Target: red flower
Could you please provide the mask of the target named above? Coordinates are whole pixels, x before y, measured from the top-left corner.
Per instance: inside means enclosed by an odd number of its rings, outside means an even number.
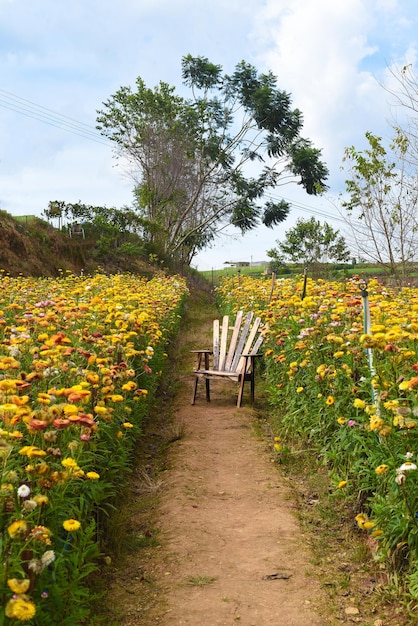
[[[46,420],[42,420],[34,418],[32,419],[31,419],[28,425],[30,429],[38,431],[42,431],[48,427],[48,423]]]
[[[55,418],[53,422],[54,427],[58,429],[65,428],[71,424],[71,422],[69,419],[63,418]]]

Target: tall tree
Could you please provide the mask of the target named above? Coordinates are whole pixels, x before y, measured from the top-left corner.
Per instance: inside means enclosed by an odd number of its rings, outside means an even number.
[[[163,82],[153,89],[148,89],[141,77],[137,78],[135,91],[123,86],[104,103],[104,108],[98,111],[97,127],[102,134],[114,142],[116,156],[127,163],[135,183],[136,206],[142,217],[145,236],[163,253],[190,262],[194,255],[214,238],[220,226],[231,223],[244,233],[262,223],[270,228],[287,218],[290,207],[284,200],[274,202],[262,199],[265,193],[279,185],[294,182],[304,187],[307,193],[316,194],[324,190],[328,171],[321,159],[321,151],[313,147],[310,141],[301,136],[303,121],[301,111],[292,108],[290,94],[277,89],[277,78],[271,73],[259,74],[254,67],[243,61],[237,65],[232,75],[224,74],[221,66],[213,64],[207,58],[188,55],[182,58],[182,73],[184,84],[192,91],[189,99],[176,95],[174,88]]]
[[[268,256],[274,261],[282,262],[283,258],[295,263],[301,263],[308,269],[315,265],[318,266],[326,262],[330,262],[334,261],[339,262],[348,260],[350,256],[344,237],[339,234],[339,231],[335,231],[327,222],[322,223],[313,217],[310,220],[298,219],[295,227],[286,231],[284,241],[277,241],[278,247],[269,251]]]
[[[416,174],[408,162],[409,140],[399,129],[388,150],[382,145],[382,139],[369,132],[365,133],[369,144],[368,150],[358,151],[353,147],[345,149],[344,163],[350,177],[346,181],[346,188],[349,198],[341,203],[347,211],[347,216],[356,244],[361,256],[384,267],[398,282],[402,282],[408,274],[412,262],[416,259],[417,253],[416,238],[418,230],[418,182]]]

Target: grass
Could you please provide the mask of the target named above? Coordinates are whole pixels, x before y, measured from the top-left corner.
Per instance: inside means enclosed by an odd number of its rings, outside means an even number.
[[[383,267],[377,264],[367,263],[358,263],[354,265],[349,263],[346,267],[339,265],[337,270],[332,264],[325,265],[324,269],[319,277],[326,278],[348,278],[357,275],[366,277],[377,276],[386,276],[387,270]],[[214,286],[224,277],[231,276],[248,276],[255,278],[268,277],[269,271],[269,264],[259,266],[237,267],[228,267],[226,268],[207,270],[198,273]],[[288,264],[283,272],[278,274],[276,278],[289,278],[293,276],[303,274],[303,266],[296,264]],[[410,274],[410,278],[418,276],[418,268],[415,264],[411,269]]]
[[[188,580],[188,585],[196,587],[201,587],[209,585],[216,581],[216,577],[207,576],[203,575],[204,576],[200,576],[190,577]]]

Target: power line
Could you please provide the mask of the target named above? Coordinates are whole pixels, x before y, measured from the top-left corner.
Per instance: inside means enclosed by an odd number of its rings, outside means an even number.
[[[16,95],[10,92],[0,88],[0,106],[8,109],[36,120],[97,143],[105,145],[114,145],[111,141],[101,136],[93,126],[77,120],[69,116],[64,115],[53,110]],[[295,208],[312,215],[316,215],[324,218],[347,224],[346,219],[327,213],[324,211],[281,196],[279,197],[270,193],[265,196],[275,201],[282,199],[289,203]]]
[[[330,219],[346,224],[347,222],[344,218],[327,213],[323,210],[307,205],[303,204],[282,196],[279,197],[269,193],[266,197],[276,201],[282,199],[289,203],[293,207],[307,213],[317,215],[326,219]]]
[[[89,140],[106,145],[111,145],[112,142],[102,137],[93,126],[76,120],[68,116],[59,113],[48,108],[21,97],[0,88],[0,106],[31,118],[46,124],[56,127]]]

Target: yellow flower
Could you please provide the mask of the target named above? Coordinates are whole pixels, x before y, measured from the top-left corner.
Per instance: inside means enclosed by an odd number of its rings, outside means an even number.
[[[392,432],[392,428],[390,426],[386,425],[384,425],[379,431],[379,435],[383,436],[387,436]]]
[[[335,403],[335,398],[331,395],[327,397],[326,401],[326,405],[331,406]]]
[[[339,482],[338,487],[339,489],[343,488],[347,485],[347,481],[345,480]]]
[[[8,579],[7,584],[11,591],[16,594],[23,594],[27,592],[29,588],[30,584],[30,580],[28,579],[18,579],[14,578],[9,580]]]
[[[113,394],[109,396],[109,399],[113,402],[122,402],[124,399],[122,395],[118,394]]]
[[[345,424],[346,422],[346,418],[342,417],[340,417],[337,419],[337,423],[341,425]]]
[[[136,390],[136,384],[134,381],[130,381],[122,385],[122,390],[127,391],[133,391],[135,388]]]
[[[76,471],[80,469],[76,461],[71,457],[67,457],[61,461],[62,466],[71,471]]]
[[[62,407],[63,411],[65,415],[73,415],[77,413],[78,413],[78,408],[76,405],[72,404],[63,404]]]
[[[63,522],[63,528],[68,532],[73,532],[78,531],[81,525],[79,521],[74,519],[68,519]]]
[[[296,390],[297,393],[302,393],[304,391],[304,387],[298,387]]]
[[[363,527],[364,529],[369,530],[375,527],[375,523],[371,521],[366,521],[365,523],[364,521]]]
[[[94,408],[94,412],[98,414],[99,416],[100,414],[104,415],[108,413],[108,409],[105,406],[97,405]]]
[[[96,480],[100,478],[100,476],[97,472],[91,471],[90,471],[86,473],[86,477],[91,480]]]
[[[355,517],[355,519],[358,525],[361,529],[364,529],[364,525],[368,520],[367,516],[365,514],[361,513]]]
[[[370,417],[369,426],[370,426],[370,430],[374,431],[376,430],[380,430],[384,425],[383,419],[377,416],[378,415],[374,415]]]
[[[99,375],[95,372],[88,372],[86,375],[86,379],[89,383],[96,384],[98,383],[100,379]]]
[[[355,408],[364,409],[366,406],[366,402],[358,398],[356,398],[353,403],[353,405]]]
[[[133,424],[129,422],[125,422],[121,425],[123,425],[123,427],[129,429],[129,428],[133,428]]]
[[[389,468],[389,466],[385,464],[380,464],[375,470],[376,474],[381,475],[382,475],[388,472]]]
[[[33,500],[35,501],[38,506],[46,504],[48,504],[49,500],[47,495],[41,494],[37,494],[33,496]]]
[[[36,612],[36,608],[33,602],[25,595],[19,595],[15,598],[10,599],[6,605],[5,610],[6,616],[10,618],[15,619],[22,621],[29,621],[34,617]]]
[[[8,532],[9,536],[13,539],[17,537],[22,536],[26,534],[28,528],[26,522],[22,520],[18,520],[11,523],[8,528]]]
[[[280,452],[282,448],[283,447],[279,444],[281,443],[275,443],[274,445],[274,449],[278,452]]]
[[[19,454],[23,456],[28,456],[29,458],[36,457],[41,457],[46,455],[46,452],[42,450],[35,446],[25,446],[19,450]]]

